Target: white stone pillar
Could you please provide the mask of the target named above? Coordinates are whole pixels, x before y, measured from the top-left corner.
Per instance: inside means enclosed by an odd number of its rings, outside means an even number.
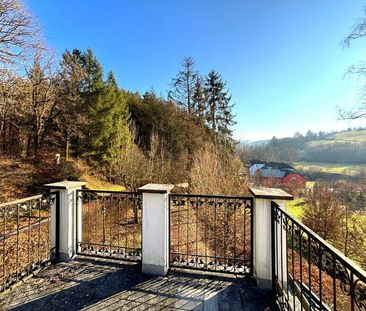
[[[155,275],[166,275],[169,268],[169,213],[169,193],[174,186],[169,184],[148,184],[138,189],[142,194],[143,205],[142,216],[142,272],[145,273]]]
[[[253,222],[254,227],[253,230],[253,256],[254,276],[257,282],[257,286],[262,289],[272,289],[272,229],[272,211],[271,204],[273,200],[283,208],[285,207],[285,200],[293,200],[293,196],[289,194],[281,189],[258,187],[260,188],[255,188],[253,187],[249,189],[254,197],[253,216],[254,217]],[[281,229],[282,237],[286,238],[286,234],[283,234]],[[287,266],[285,266],[285,272]]]
[[[81,230],[81,215],[77,210],[77,204],[76,191],[86,184],[85,182],[69,181],[64,181],[43,185],[48,188],[49,188],[51,192],[59,192],[59,211],[57,212],[55,205],[51,207],[51,224],[56,227],[51,229],[51,239],[59,248],[58,252],[59,256],[58,260],[63,261],[69,261],[76,254],[77,230]],[[58,226],[59,232],[56,229]],[[76,217],[78,213],[79,217]],[[58,215],[59,219],[56,219]],[[56,241],[58,238],[58,244]]]

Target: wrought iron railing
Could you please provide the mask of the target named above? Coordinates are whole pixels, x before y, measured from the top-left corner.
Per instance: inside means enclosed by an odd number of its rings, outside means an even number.
[[[366,273],[315,233],[292,217],[276,203],[272,201],[272,262],[273,284],[279,306],[283,310],[366,310]]]
[[[45,196],[38,195],[6,203],[0,203],[0,291],[3,291],[25,277],[31,274],[36,270],[44,266],[56,256],[56,241],[51,243],[51,204],[56,204],[59,193],[53,193]]]
[[[253,246],[253,218],[252,216],[253,198],[248,197],[215,196],[205,195],[170,194],[170,265],[174,267],[207,270],[221,272],[244,274],[252,274],[253,268],[252,252]]]
[[[78,204],[78,217],[81,217],[81,227],[77,233],[78,254],[90,255],[135,261],[141,261],[141,243],[142,226],[141,222],[142,212],[142,200],[141,193],[133,192],[103,191],[95,190],[77,190]]]

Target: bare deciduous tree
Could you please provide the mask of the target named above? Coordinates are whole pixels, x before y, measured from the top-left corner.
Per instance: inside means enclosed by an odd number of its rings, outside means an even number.
[[[171,85],[172,89],[168,94],[168,98],[180,107],[184,109],[191,115],[195,113],[196,107],[193,107],[194,99],[193,100],[195,85],[198,77],[198,73],[194,69],[194,62],[193,58],[189,57],[185,57],[181,63],[183,70],[181,70],[173,80]]]
[[[20,0],[1,0],[0,3],[0,63],[5,64],[13,63],[16,59],[25,55],[29,48],[34,47],[36,43],[35,39],[36,39],[37,30],[31,15]]]
[[[24,114],[28,121],[29,131],[27,153],[30,154],[30,147],[33,146],[34,153],[37,154],[45,139],[46,131],[58,113],[56,96],[57,97],[59,85],[53,70],[53,61],[52,56],[46,55],[42,52],[36,52],[33,63],[30,68],[25,68],[26,72],[26,79],[22,85],[23,103]]]
[[[365,88],[361,91],[360,98],[360,102],[358,106],[353,109],[349,110],[338,107],[339,115],[341,119],[346,119],[350,120],[362,118],[366,118],[366,94]],[[351,29],[350,33],[342,40],[341,44],[345,47],[349,47],[352,42],[357,39],[364,38],[366,35],[366,9],[365,7],[364,17],[358,19]],[[358,65],[354,65],[350,66],[346,72],[346,75],[355,75],[361,77],[366,77],[366,67],[364,62],[360,61]]]
[[[248,183],[248,178],[242,173],[244,172],[242,163],[238,157],[229,153],[225,154],[223,151],[219,150],[212,144],[208,144],[201,149],[202,150],[196,152],[193,158],[192,168],[189,173],[190,181],[190,193],[197,193],[215,195],[221,194],[234,196],[246,194]]]
[[[309,191],[305,200],[304,216],[302,220],[304,224],[308,226],[323,238],[327,240],[336,241],[340,233],[342,222],[345,212],[344,208],[340,205],[334,192],[327,184],[316,183],[311,191]]]

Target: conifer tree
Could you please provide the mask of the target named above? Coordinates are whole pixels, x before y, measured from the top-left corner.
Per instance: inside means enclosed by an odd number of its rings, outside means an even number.
[[[83,100],[80,93],[80,88],[85,75],[80,63],[80,58],[81,52],[75,48],[72,52],[67,50],[62,54],[62,58],[60,62],[59,81],[60,81],[59,96],[58,95],[60,111],[61,112],[56,120],[56,124],[59,131],[59,135],[64,149],[64,154],[66,161],[69,159],[70,152],[72,152],[74,148],[76,156],[78,156],[78,143],[82,137],[82,125],[85,121],[85,116],[83,106]]]
[[[103,69],[99,62],[90,49],[87,52],[82,54],[80,58],[85,77],[81,87],[81,94],[84,100],[84,107],[86,112],[86,121],[84,129],[85,137],[84,154],[98,167],[109,162],[115,153],[123,144],[129,140],[128,135],[128,113],[126,101],[122,93],[119,89],[113,73],[109,73],[107,80],[103,82]]]
[[[214,133],[216,138],[216,142],[219,144],[232,149],[234,148],[234,142],[232,138],[232,131],[231,127],[235,124],[234,115],[232,111],[233,105],[230,104],[231,98],[226,88],[226,84],[219,73],[214,70],[211,70],[206,78],[205,85],[205,93],[207,97],[208,112],[207,113],[207,122],[209,126]]]
[[[187,111],[189,116],[196,114],[196,109],[193,98],[194,94],[194,89],[198,75],[194,68],[194,60],[190,57],[185,57],[181,63],[183,68],[176,76],[173,80],[171,85],[171,89],[168,94],[168,99],[173,101],[176,105]]]
[[[204,81],[202,77],[198,76],[195,82],[193,92],[193,96],[192,101],[195,108],[196,115],[199,121],[204,122],[207,112],[207,98],[204,86]]]
[[[127,102],[127,98],[124,92],[121,90],[119,88],[115,78],[113,72],[109,72],[108,77],[106,83],[107,100],[110,100],[110,106],[112,117],[112,122],[113,130],[109,138],[109,147],[107,152],[105,156],[107,160],[112,161],[118,157],[120,152],[131,142],[129,127],[129,123],[130,115],[128,109]]]

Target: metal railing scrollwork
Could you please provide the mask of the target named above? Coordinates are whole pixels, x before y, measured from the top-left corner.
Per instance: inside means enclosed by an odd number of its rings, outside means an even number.
[[[253,219],[252,214],[253,198],[247,197],[214,196],[210,195],[181,194],[170,194],[170,266],[174,267],[240,274],[252,274],[253,268],[252,252],[253,238]]]
[[[0,204],[0,291],[3,291],[35,271],[41,268],[55,258],[56,254],[56,245],[52,245],[51,238],[51,205],[56,204],[58,193],[53,193],[46,195],[38,195],[22,199]]]
[[[278,205],[272,201],[272,262],[273,284],[279,306],[283,310],[357,310],[366,311],[366,272],[359,267],[311,230],[296,220]]]

